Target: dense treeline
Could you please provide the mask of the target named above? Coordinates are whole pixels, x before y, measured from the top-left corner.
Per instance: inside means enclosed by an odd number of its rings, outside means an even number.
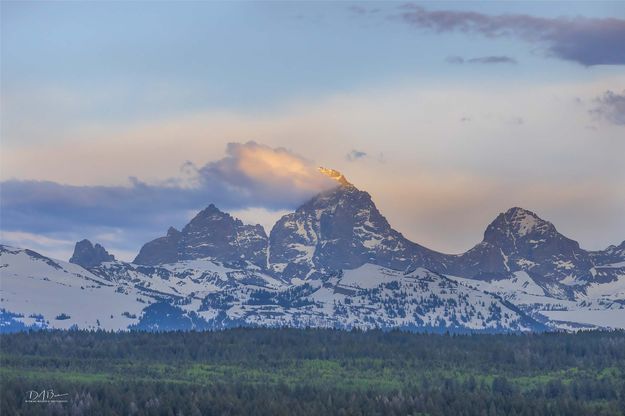
[[[160,333],[138,332],[66,331],[59,330],[24,332],[0,336],[2,354],[8,354],[97,359],[97,358],[179,360],[201,360],[241,362],[290,358],[297,359],[347,359],[364,358],[399,359],[439,365],[445,363],[455,367],[459,365],[506,367],[521,370],[528,368],[553,369],[584,366],[594,368],[625,362],[625,331],[592,331],[575,334],[555,333],[512,335],[456,335],[414,334],[397,331],[348,331],[319,329],[247,329],[243,328],[213,332],[164,332]]]
[[[530,415],[625,415],[625,332],[587,332],[575,334],[552,333],[520,335],[436,335],[373,331],[358,332],[312,329],[237,329],[217,332],[119,333],[76,331],[48,331],[0,335],[2,383],[1,414],[149,415],[264,414],[329,414]],[[69,394],[68,403],[25,403],[26,391],[46,389]]]

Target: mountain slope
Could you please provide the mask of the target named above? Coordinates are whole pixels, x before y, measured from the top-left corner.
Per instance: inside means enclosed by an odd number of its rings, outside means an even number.
[[[365,264],[356,269],[344,272],[328,278],[324,281],[314,280],[278,291],[261,290],[249,292],[242,296],[229,291],[208,296],[199,314],[209,321],[223,326],[240,325],[307,327],[331,327],[343,329],[399,328],[416,331],[478,331],[495,332],[544,330],[544,326],[533,320],[510,304],[491,294],[466,287],[442,276],[422,268],[406,273],[370,264]]]
[[[116,285],[92,273],[78,265],[48,258],[30,250],[26,250],[0,245],[0,264],[2,309],[16,315],[11,319],[0,323],[0,330],[16,320],[28,327],[67,329],[74,326],[87,329],[100,328],[110,330],[120,329],[137,322],[136,318],[141,312],[148,300],[137,291],[131,288],[125,291],[119,291]]]
[[[0,256],[2,279],[2,330],[21,325],[54,328],[123,329],[136,328],[150,330],[189,329],[217,329],[235,326],[272,326],[358,328],[403,328],[412,330],[461,331],[525,331],[543,329],[540,325],[512,306],[493,295],[466,287],[424,268],[404,273],[371,264],[299,285],[288,285],[261,272],[259,268],[251,265],[246,269],[236,269],[208,260],[189,260],[162,266],[144,266],[115,261],[105,262],[89,271],[77,265],[50,259],[31,251],[1,246]]]

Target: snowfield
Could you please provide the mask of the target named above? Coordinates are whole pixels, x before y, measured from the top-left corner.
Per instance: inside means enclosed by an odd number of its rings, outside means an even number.
[[[591,282],[573,299],[554,296],[526,272],[514,272],[510,278],[487,281],[442,275],[421,267],[407,273],[368,263],[356,268],[309,280],[296,278],[286,282],[250,263],[242,267],[234,267],[209,259],[190,260],[156,266],[142,266],[117,261],[105,262],[89,271],[78,265],[45,257],[29,250],[0,246],[0,288],[2,315],[1,327],[71,328],[125,330],[135,327],[143,329],[166,329],[157,320],[175,318],[179,324],[199,329],[222,328],[234,326],[276,326],[356,328],[402,328],[410,330],[507,331],[527,331],[548,329],[625,328],[625,274],[605,283]],[[620,268],[620,263],[604,267]],[[162,304],[171,305],[171,309],[163,309]]]

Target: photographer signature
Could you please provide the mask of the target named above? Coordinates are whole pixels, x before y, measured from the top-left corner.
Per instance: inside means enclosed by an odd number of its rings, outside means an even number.
[[[25,401],[28,403],[66,403],[69,395],[68,393],[60,394],[55,393],[53,389],[48,389],[39,391],[31,390],[27,392],[27,397]]]

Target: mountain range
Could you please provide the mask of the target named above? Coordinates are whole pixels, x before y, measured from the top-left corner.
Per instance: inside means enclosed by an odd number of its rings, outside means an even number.
[[[454,255],[440,253],[411,241],[394,229],[376,207],[369,194],[355,187],[338,171],[321,168],[322,172],[337,181],[336,187],[319,194],[276,222],[268,236],[261,225],[247,225],[211,204],[180,230],[170,227],[164,236],[145,243],[132,263],[117,260],[102,247],[87,240],[78,241],[69,263],[48,258],[28,249],[0,246],[1,302],[0,327],[3,332],[33,328],[78,328],[124,330],[218,329],[236,326],[268,326],[405,329],[414,331],[491,332],[514,332],[625,327],[625,242],[601,251],[585,251],[579,244],[558,232],[554,225],[530,211],[516,207],[498,215],[487,227],[482,241],[465,253]]]

